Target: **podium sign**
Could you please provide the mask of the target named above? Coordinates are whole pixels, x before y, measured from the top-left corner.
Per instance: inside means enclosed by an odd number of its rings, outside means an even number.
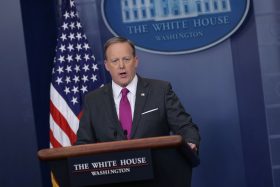
[[[110,184],[124,182],[139,181],[153,179],[153,171],[151,155],[151,149],[145,149],[143,150],[130,151],[107,153],[99,154],[92,156],[85,156],[70,158],[68,158],[68,164],[70,180],[70,185],[73,187],[84,186],[89,185]]]
[[[181,136],[177,135],[166,136],[127,140],[123,140],[110,142],[104,142],[89,144],[47,149],[43,149],[38,152],[39,158],[43,161],[48,161],[52,171],[58,182],[61,187],[101,186],[110,186],[157,187],[169,186],[184,187],[191,187],[192,166],[196,164],[192,164],[192,160],[196,155],[192,156],[193,152],[187,150],[183,155],[181,150],[187,148]],[[199,160],[199,159],[199,158],[193,160]]]

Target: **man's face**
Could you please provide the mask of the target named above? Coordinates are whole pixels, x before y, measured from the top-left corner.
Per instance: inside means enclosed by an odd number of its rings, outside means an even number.
[[[112,78],[114,82],[122,87],[126,86],[131,82],[134,77],[136,73],[136,69],[138,65],[138,58],[133,56],[133,51],[131,47],[128,43],[116,43],[111,45],[107,48],[106,55],[105,66],[107,70],[111,75]]]

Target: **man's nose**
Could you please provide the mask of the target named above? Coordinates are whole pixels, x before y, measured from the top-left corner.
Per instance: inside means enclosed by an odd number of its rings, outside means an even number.
[[[121,68],[121,69],[125,67],[125,65],[124,60],[120,60],[119,63],[119,68]]]

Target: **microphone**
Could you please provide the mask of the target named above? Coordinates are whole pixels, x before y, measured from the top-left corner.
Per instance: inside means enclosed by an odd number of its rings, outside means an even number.
[[[118,134],[116,130],[115,130],[113,134],[115,138],[116,138]]]
[[[125,137],[127,138],[125,139],[129,139],[127,137],[128,133],[127,130],[124,130],[123,132]]]

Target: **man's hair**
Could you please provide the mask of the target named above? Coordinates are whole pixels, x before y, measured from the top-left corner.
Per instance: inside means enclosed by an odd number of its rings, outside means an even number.
[[[107,41],[104,45],[104,57],[105,61],[107,58],[106,54],[108,47],[112,45],[112,44],[119,43],[127,43],[131,46],[132,50],[132,53],[134,57],[136,56],[135,47],[134,43],[126,38],[118,36],[111,38],[108,40]]]

